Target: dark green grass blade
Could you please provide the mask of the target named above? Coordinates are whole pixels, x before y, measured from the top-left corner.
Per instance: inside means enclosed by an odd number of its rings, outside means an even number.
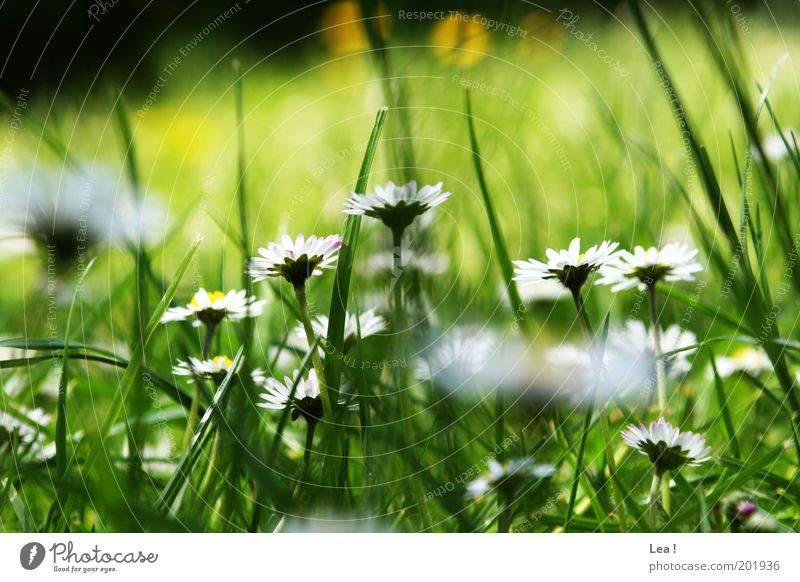
[[[483,171],[483,159],[480,152],[474,125],[474,120],[472,112],[470,92],[465,89],[465,110],[473,162],[484,204],[485,211],[489,224],[494,245],[497,250],[497,262],[506,287],[511,305],[511,310],[515,318],[524,325],[526,321],[525,314],[525,307],[522,302],[514,279],[514,270],[501,228],[497,219],[492,198]]]
[[[341,364],[344,346],[344,329],[351,277],[360,228],[361,216],[349,215],[345,222],[342,247],[339,252],[330,306],[328,334],[326,341],[325,379],[334,399],[338,398],[338,393],[341,377]],[[378,112],[366,149],[354,191],[358,193],[365,193],[371,168],[387,113],[387,108],[383,107]]]
[[[708,353],[710,362],[714,377],[715,392],[722,416],[724,425],[728,436],[732,452],[735,458],[740,458],[741,456],[739,445],[736,436],[736,430],[734,426],[728,405],[728,400],[725,393],[724,384],[719,374],[717,369],[713,352],[709,348]]]
[[[222,415],[221,405],[230,388],[234,384],[233,380],[237,375],[243,356],[243,347],[241,347],[235,357],[232,364],[200,421],[192,437],[190,445],[183,453],[176,469],[159,498],[160,504],[168,510],[174,512],[177,508],[173,507],[178,495],[199,461],[203,449],[210,440],[213,434],[212,428],[212,421],[216,415]]]
[[[78,298],[82,291],[85,278],[95,262],[94,257],[82,272],[75,289],[69,309],[65,329],[64,348],[62,353],[61,374],[59,382],[55,441],[56,449],[56,471],[59,482],[66,471],[67,462],[66,443],[67,421],[67,401],[69,350],[68,346],[73,314]]]

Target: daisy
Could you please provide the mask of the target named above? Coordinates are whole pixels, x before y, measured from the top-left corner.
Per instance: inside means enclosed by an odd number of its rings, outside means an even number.
[[[624,442],[641,454],[647,456],[654,465],[658,475],[685,466],[696,466],[710,459],[711,448],[705,446],[705,438],[701,435],[690,432],[682,432],[661,417],[658,421],[653,421],[647,428],[641,423],[638,427],[631,425],[621,433]]]
[[[356,315],[348,312],[345,319],[344,336],[345,352],[353,344],[358,336],[359,326],[362,339],[381,332],[387,328],[387,323],[383,317],[375,313],[375,309],[370,309],[358,316],[357,322]],[[299,323],[290,334],[289,344],[299,349],[307,350],[309,346],[306,334],[303,325]],[[327,338],[329,320],[327,316],[321,315],[312,320],[312,327],[316,337]]]
[[[253,278],[254,283],[270,277],[283,277],[292,284],[295,288],[302,287],[307,279],[313,276],[321,276],[324,269],[334,269],[338,251],[342,245],[342,238],[338,235],[332,235],[325,237],[310,236],[307,241],[303,235],[298,235],[294,241],[287,235],[283,235],[280,244],[273,242],[269,243],[266,248],[258,248],[259,256],[251,259],[248,272]]]
[[[418,190],[416,182],[412,181],[402,185],[396,185],[390,181],[384,186],[376,185],[374,194],[362,194],[352,193],[352,198],[345,203],[344,213],[352,215],[364,215],[381,220],[388,227],[394,232],[401,233],[419,216],[444,202],[451,196],[451,192],[442,192],[442,182],[435,185],[427,185]]]
[[[568,249],[559,251],[550,248],[546,249],[547,264],[534,259],[513,261],[516,266],[514,280],[519,281],[534,281],[552,279],[556,279],[566,288],[575,293],[583,286],[590,274],[616,259],[619,253],[615,251],[619,243],[607,241],[591,247],[584,252],[580,252],[580,238],[576,237],[571,242]]]
[[[202,288],[193,295],[189,304],[184,307],[177,307],[169,308],[161,319],[161,323],[190,320],[195,328],[203,324],[214,326],[226,319],[236,321],[249,317],[256,317],[262,314],[266,300],[257,301],[255,296],[247,296],[245,290],[236,291],[232,290],[226,294],[221,291],[213,291],[209,292]]]
[[[546,478],[555,474],[556,470],[553,465],[545,464],[535,464],[533,458],[511,460],[507,463],[502,464],[494,460],[489,461],[487,472],[467,485],[467,497],[477,499],[496,489],[512,493],[515,488],[527,481]]]
[[[320,396],[320,384],[315,370],[312,368],[305,379],[301,377],[299,369],[294,371],[292,377],[284,377],[284,382],[272,377],[268,377],[263,370],[259,369],[254,370],[251,375],[254,382],[264,388],[265,392],[259,396],[265,401],[256,405],[268,409],[281,410],[291,406],[292,411],[291,418],[295,421],[301,414],[309,423],[316,423],[323,415],[323,408]],[[292,387],[297,380],[297,385],[292,397]]]
[[[792,148],[793,143],[792,129],[786,129],[783,133],[783,139],[779,133],[774,133],[766,137],[761,144],[764,153],[767,158],[772,161],[780,161],[786,158],[790,153],[786,146],[787,143]],[[756,147],[751,147],[752,151],[753,157],[759,160],[761,159],[761,155],[759,151]]]
[[[462,327],[455,327],[439,339],[425,352],[417,363],[416,370],[417,377],[421,380],[430,380],[438,382],[451,389],[455,389],[480,379],[481,373],[488,365],[491,357],[498,345],[498,339],[490,332]]]
[[[653,331],[647,329],[643,322],[636,320],[629,320],[623,328],[613,328],[609,331],[607,354],[612,366],[615,360],[631,358],[640,359],[648,368],[653,369],[656,359],[656,344]],[[660,330],[661,353],[667,353],[675,350],[687,348],[697,343],[695,334],[690,331],[682,329],[678,324],[672,324],[664,330]],[[665,359],[665,370],[668,377],[678,377],[688,372],[691,367],[689,357],[695,350],[685,350]]]
[[[735,374],[743,372],[756,376],[763,372],[770,371],[774,368],[767,354],[762,350],[746,346],[737,350],[730,356],[722,356],[715,358],[715,364],[720,377],[725,378]]]
[[[563,299],[569,297],[569,293],[565,287],[558,281],[553,279],[543,279],[539,280],[526,280],[517,282],[517,289],[523,302],[527,303],[544,302],[555,302]],[[503,286],[503,293],[504,299],[507,292]]]
[[[213,358],[205,360],[201,360],[197,358],[190,357],[188,361],[179,360],[177,365],[173,367],[173,374],[181,376],[190,376],[189,383],[193,382],[197,378],[205,380],[212,380],[217,384],[221,383],[232,366],[233,362],[228,356],[220,355]]]
[[[661,280],[669,282],[680,281],[691,281],[695,279],[694,274],[703,270],[703,266],[694,259],[699,251],[681,243],[671,243],[660,249],[653,247],[646,249],[640,246],[635,247],[634,252],[622,251],[617,260],[603,266],[600,271],[601,277],[596,283],[603,285],[613,285],[612,291],[616,292],[637,287],[641,292]]]
[[[68,267],[85,255],[89,249],[103,243],[119,246],[151,240],[161,231],[163,213],[151,203],[137,202],[135,195],[124,187],[125,180],[118,171],[103,167],[93,167],[83,172],[67,167],[51,167],[38,163],[12,168],[7,179],[0,182],[0,199],[6,195],[19,202],[6,207],[2,216],[7,228],[32,241],[55,260],[55,266],[60,269]]]

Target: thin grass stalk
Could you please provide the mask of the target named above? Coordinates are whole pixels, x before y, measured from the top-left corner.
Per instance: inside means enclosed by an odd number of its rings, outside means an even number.
[[[586,314],[584,302],[579,289],[573,289],[572,295],[580,323],[585,335],[597,375],[595,382],[595,396],[603,440],[607,466],[609,470],[609,492],[619,520],[621,531],[627,531],[626,511],[617,486],[617,470],[611,438],[610,425],[607,414],[606,405],[599,392],[599,379],[602,375],[603,365],[599,352],[595,350],[593,330]],[[576,465],[576,473],[580,467]]]
[[[413,424],[413,410],[408,387],[405,381],[404,367],[396,366],[393,370],[395,387],[398,391],[405,443],[411,463],[412,475],[410,476],[412,495],[418,507],[423,528],[429,529],[431,522],[420,478],[414,478],[422,470],[414,452],[413,446],[416,442],[416,436]],[[399,359],[404,359],[406,347],[403,335],[406,323],[404,300],[403,296],[402,277],[403,270],[401,253],[403,232],[401,229],[393,229],[393,272],[396,277],[393,282],[394,286],[392,290],[392,314],[395,327],[394,344]]]

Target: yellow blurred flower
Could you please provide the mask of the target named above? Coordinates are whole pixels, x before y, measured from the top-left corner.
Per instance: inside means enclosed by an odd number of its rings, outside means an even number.
[[[552,15],[540,10],[530,11],[523,19],[522,26],[527,32],[526,41],[520,44],[526,55],[530,56],[534,62],[543,62],[553,59],[560,51],[564,43],[564,28],[556,22]]]
[[[371,24],[365,21],[359,2],[347,0],[331,4],[324,11],[320,20],[320,26],[322,38],[334,54],[339,55],[348,54],[362,51],[369,48],[369,42],[365,26]],[[388,37],[390,18],[388,13],[383,5],[378,5],[377,13],[371,21],[382,38]]]
[[[431,34],[430,41],[436,56],[445,63],[465,68],[471,67],[483,58],[489,47],[489,31],[479,23],[479,18],[474,15],[459,13],[451,13],[448,18],[437,22]]]

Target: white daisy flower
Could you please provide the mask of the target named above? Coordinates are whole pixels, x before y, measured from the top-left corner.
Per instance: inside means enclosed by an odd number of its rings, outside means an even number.
[[[681,243],[671,243],[660,249],[653,247],[646,249],[640,246],[635,247],[634,252],[622,251],[617,260],[602,267],[600,271],[601,277],[596,283],[602,285],[613,285],[612,291],[616,292],[636,287],[641,291],[661,280],[669,282],[680,281],[693,281],[696,273],[703,270],[703,266],[694,259],[699,251]]]
[[[715,358],[715,363],[719,376],[723,378],[728,377],[737,373],[744,372],[757,377],[762,372],[772,371],[773,367],[771,361],[767,355],[763,350],[754,348],[749,346],[745,346],[740,348],[729,356],[720,356]],[[713,376],[713,371],[708,372]]]
[[[456,389],[479,379],[480,374],[488,365],[491,357],[498,345],[498,338],[490,332],[463,327],[455,327],[440,338],[427,350],[422,355],[416,365],[416,374],[418,379],[435,381],[450,389]]]
[[[763,140],[761,145],[765,155],[768,159],[776,162],[784,159],[790,154],[784,141],[779,133],[772,133]],[[792,134],[793,130],[787,128],[782,135],[791,148],[793,145],[793,139]],[[757,147],[753,146],[751,149],[754,159],[761,160],[761,155]]]
[[[569,292],[560,282],[554,279],[542,279],[540,280],[521,280],[517,281],[517,288],[521,300],[526,303],[545,302],[555,302],[563,299],[569,297]],[[503,287],[503,296],[507,295],[505,287]]]
[[[294,395],[291,399],[292,387],[300,374],[299,370],[294,371],[291,378],[286,376],[282,382],[274,377],[270,377],[261,369],[254,370],[251,374],[253,381],[266,390],[259,396],[265,401],[256,404],[262,408],[280,410],[290,407],[292,408],[291,419],[296,420],[301,414],[307,421],[316,422],[323,416],[322,401],[320,397],[320,387],[316,371],[312,368],[305,379],[301,375],[297,385]],[[358,408],[358,402],[354,403],[352,398],[345,396],[337,402],[351,410]]]
[[[101,243],[116,245],[134,244],[151,239],[160,231],[163,213],[151,203],[135,202],[135,196],[124,186],[126,178],[110,168],[98,167],[82,172],[68,167],[62,168],[48,167],[41,164],[32,164],[28,167],[19,166],[12,169],[7,180],[0,182],[0,199],[6,195],[17,202],[6,207],[3,217],[8,228],[33,241],[53,255],[57,268],[68,267],[91,247]]]
[[[360,333],[362,339],[381,332],[387,328],[387,323],[383,317],[375,313],[373,308],[360,314],[357,322],[355,314],[347,312],[345,321],[344,334],[344,340],[345,352],[353,344],[358,336],[358,327],[360,323]],[[288,344],[298,349],[307,350],[309,346],[303,325],[299,324],[291,331]],[[327,338],[329,320],[328,316],[320,315],[312,320],[312,326],[315,336],[321,338]]]
[[[607,241],[591,247],[584,252],[580,252],[580,238],[576,237],[571,242],[568,249],[559,251],[548,248],[546,254],[548,261],[544,263],[534,259],[513,261],[516,266],[514,279],[518,281],[534,281],[552,279],[558,280],[564,287],[574,292],[580,289],[591,273],[616,259],[619,253],[615,251],[619,243]]]
[[[201,287],[193,296],[189,304],[184,307],[175,307],[169,308],[161,319],[161,323],[191,320],[194,327],[198,327],[202,324],[215,325],[226,319],[236,321],[249,317],[261,316],[266,300],[256,300],[255,296],[247,296],[245,290],[231,290],[227,294],[220,291],[213,291],[209,292]]]
[[[625,443],[650,459],[655,466],[658,473],[675,470],[683,466],[696,466],[710,459],[711,448],[705,446],[705,439],[702,435],[690,432],[682,432],[661,417],[658,421],[652,421],[648,428],[642,424],[637,427],[633,425],[622,431],[621,435]]]
[[[384,186],[376,185],[374,193],[368,194],[362,194],[352,193],[352,198],[345,203],[344,213],[354,215],[364,215],[381,220],[388,227],[394,231],[403,232],[416,218],[432,208],[441,204],[451,196],[451,192],[442,192],[442,182],[435,185],[427,185],[418,190],[416,182],[412,181],[402,185],[396,185],[390,181]]]
[[[259,256],[251,259],[248,272],[253,278],[254,282],[261,281],[269,277],[283,277],[296,287],[301,287],[307,279],[313,276],[321,276],[324,269],[334,269],[338,251],[342,245],[342,238],[338,235],[332,235],[325,237],[310,236],[307,241],[303,235],[298,235],[294,241],[287,235],[283,235],[280,244],[273,242],[269,243],[266,248],[258,248]]]
[[[188,361],[179,360],[177,365],[173,366],[173,374],[181,376],[190,376],[189,383],[193,382],[197,378],[207,380],[212,380],[217,383],[221,382],[225,377],[233,364],[233,362],[228,356],[220,355],[213,358],[205,360],[201,360],[197,358],[190,357]]]
[[[629,319],[624,328],[612,328],[609,332],[607,351],[607,356],[611,361],[615,360],[632,358],[641,359],[642,363],[650,369],[654,369],[656,357],[655,338],[652,329],[648,329],[642,321]],[[682,329],[679,325],[673,324],[660,332],[662,354],[691,346],[697,343],[695,334],[690,331]],[[688,372],[691,367],[689,356],[696,350],[685,350],[665,359],[665,372],[670,377],[678,377]]]
[[[496,489],[513,492],[516,487],[528,481],[550,477],[556,472],[555,466],[547,464],[536,464],[532,458],[510,460],[508,463],[502,464],[494,460],[489,461],[487,472],[467,485],[467,497],[477,499]]]

